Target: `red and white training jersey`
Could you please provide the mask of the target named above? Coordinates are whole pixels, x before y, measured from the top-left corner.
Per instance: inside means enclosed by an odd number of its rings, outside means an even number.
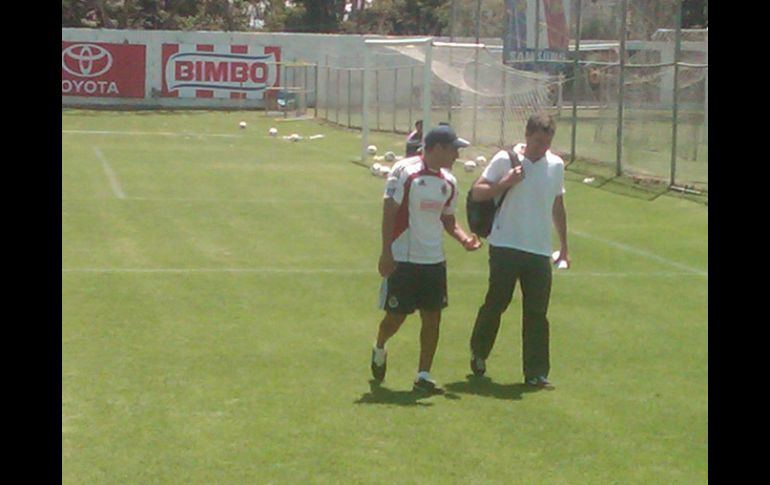
[[[394,164],[386,182],[384,197],[393,199],[399,206],[396,219],[391,247],[395,261],[425,264],[444,262],[443,238],[444,227],[441,221],[442,214],[451,215],[455,214],[457,199],[457,180],[450,172],[444,169],[437,171],[429,170],[421,157],[411,157]]]

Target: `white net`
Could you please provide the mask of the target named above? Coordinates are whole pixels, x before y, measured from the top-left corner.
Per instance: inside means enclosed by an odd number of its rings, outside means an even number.
[[[302,118],[308,116],[308,105],[315,101],[316,94],[314,88],[316,73],[316,66],[312,64],[300,63],[283,63],[279,66],[280,72],[280,85],[266,89],[264,96],[265,115],[270,116],[282,116],[286,118]]]
[[[505,66],[501,61],[501,53],[481,45],[434,43],[431,54],[431,103],[439,121],[448,122],[475,144],[504,144],[520,138],[527,119],[531,113],[551,107],[557,100],[555,93],[559,87],[558,80],[548,75],[524,71]],[[422,65],[425,61],[425,50],[419,46],[408,46],[396,45],[385,48],[397,52]],[[421,86],[415,90],[415,102],[421,102]]]
[[[460,135],[470,140],[475,145],[503,145],[520,141],[528,117],[531,113],[552,107],[561,99],[559,79],[553,76],[514,69],[503,64],[501,50],[478,44],[459,44],[432,42],[430,49],[431,69],[427,84],[425,78],[426,42],[408,43],[407,38],[391,43],[366,43],[370,59],[368,76],[364,72],[364,56],[346,56],[342,53],[330,58],[325,66],[319,66],[318,87],[319,102],[316,115],[349,128],[363,128],[363,84],[368,78],[367,130],[392,132],[405,134],[412,131],[416,121],[423,118],[423,102],[426,89],[430,88],[430,126],[442,123],[450,123]]]

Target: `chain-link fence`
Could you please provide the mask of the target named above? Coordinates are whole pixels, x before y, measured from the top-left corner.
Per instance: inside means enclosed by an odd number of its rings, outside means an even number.
[[[480,145],[496,146],[522,141],[526,116],[534,110],[548,110],[559,118],[553,150],[563,154],[568,164],[618,177],[657,182],[678,190],[708,192],[708,29],[681,29],[681,0],[571,0],[568,18],[570,44],[560,59],[536,41],[532,59],[506,55],[500,38],[436,37],[437,42],[483,43],[485,48],[465,49],[441,47],[433,49],[431,91],[433,123],[448,121]],[[419,99],[423,90],[421,53],[403,48],[373,53],[373,74],[369,85],[370,129],[406,133],[421,114]],[[364,54],[336,53],[319,66],[317,116],[351,128],[361,128],[364,73]],[[485,1],[478,0],[479,19],[484,19],[486,32],[490,32],[490,22],[499,22],[502,33],[507,20],[485,15]],[[548,36],[536,31],[546,22],[534,22],[535,40]]]

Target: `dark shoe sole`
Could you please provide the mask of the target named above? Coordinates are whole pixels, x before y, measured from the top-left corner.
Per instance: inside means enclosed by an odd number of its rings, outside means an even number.
[[[376,364],[372,363],[371,368],[373,378],[378,381],[383,381],[385,377],[386,373],[386,365],[380,366],[376,366]]]
[[[525,384],[529,387],[533,389],[555,390],[555,386],[549,382],[545,382],[539,381],[537,383],[533,383],[525,380]]]
[[[378,381],[383,381],[386,374],[387,362],[384,362],[382,366],[377,366],[374,361],[374,352],[372,352],[371,367],[370,365],[373,378]]]
[[[476,367],[474,363],[475,359],[471,359],[470,363],[470,367],[471,369],[473,374],[477,377],[481,377],[485,375],[486,369],[480,369]]]
[[[444,389],[437,387],[432,387],[430,388],[424,387],[414,384],[413,387],[413,392],[417,392],[424,393],[430,395],[441,395],[445,393]]]

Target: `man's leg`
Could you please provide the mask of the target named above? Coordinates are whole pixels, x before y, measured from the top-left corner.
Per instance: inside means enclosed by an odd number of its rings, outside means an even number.
[[[548,376],[550,369],[549,342],[549,322],[547,317],[552,281],[552,272],[550,259],[546,257],[531,255],[521,276],[521,283],[523,303],[522,340],[523,350],[523,370],[525,379]]]
[[[399,329],[407,317],[407,314],[403,314],[386,312],[384,317],[380,324],[376,343],[376,347],[380,349],[384,349],[385,344]]]
[[[420,334],[420,352],[418,372],[430,372],[434,356],[437,349],[439,337],[439,328],[441,317],[441,310],[420,310],[420,314],[422,322]]]
[[[420,343],[420,353],[417,376],[413,385],[413,390],[425,392],[432,394],[440,394],[444,392],[431,377],[430,372],[439,341],[439,329],[442,309],[448,305],[447,291],[446,264],[424,265],[419,273],[418,296],[421,320]]]
[[[408,315],[415,310],[415,302],[413,294],[413,281],[414,266],[407,263],[398,263],[394,272],[383,280],[380,290],[380,308],[386,312],[384,317],[379,326],[376,342],[372,350],[372,357],[371,368],[373,377],[377,380],[384,380],[387,366],[387,353],[385,349],[385,344],[399,329]]]
[[[386,312],[385,316],[381,322],[379,327],[377,339],[374,348],[372,349],[371,366],[372,375],[376,381],[380,381],[384,380],[387,368],[387,353],[384,348],[386,341],[396,333],[406,318],[407,314]]]
[[[470,341],[471,350],[474,356],[483,359],[487,359],[493,347],[499,328],[502,313],[506,310],[512,298],[517,278],[517,265],[513,258],[513,251],[501,248],[490,247],[489,267],[490,271],[488,290],[483,304],[478,311]]]

